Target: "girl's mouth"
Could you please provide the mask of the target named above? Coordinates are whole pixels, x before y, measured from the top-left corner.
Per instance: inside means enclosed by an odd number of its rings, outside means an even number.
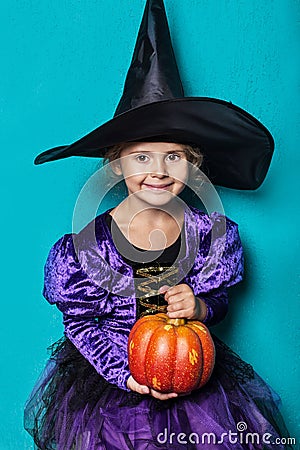
[[[143,186],[144,188],[156,191],[168,190],[168,189],[172,184],[173,183],[155,184],[143,183]]]

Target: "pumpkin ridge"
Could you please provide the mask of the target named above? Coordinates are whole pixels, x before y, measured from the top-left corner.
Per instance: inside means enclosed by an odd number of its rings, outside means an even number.
[[[202,371],[200,379],[199,378],[198,388],[202,387],[209,379],[212,373],[214,367],[215,359],[215,348],[213,340],[210,334],[208,329],[205,325],[200,322],[198,325],[198,323],[194,321],[195,322],[189,324],[190,328],[198,335],[201,345],[203,357],[204,359],[204,353],[208,352],[206,347],[204,352],[202,339],[198,333],[197,329],[201,326],[206,335],[208,332],[208,336],[207,334],[209,344],[214,355],[213,360],[213,364],[212,362],[211,367],[208,373],[205,373],[205,366],[203,363],[202,367]]]
[[[177,361],[178,347],[177,342],[178,344],[178,326],[174,326],[171,328],[173,328],[175,335],[176,341],[176,345],[173,352],[173,360],[174,362]],[[175,379],[174,381],[175,368],[175,364],[173,364],[172,371],[172,380],[171,384],[172,392],[174,391],[174,385]]]
[[[164,326],[164,322],[159,320],[157,320],[157,315],[153,315],[154,320],[157,322],[158,326],[154,328],[154,326],[151,331],[153,331],[152,332],[148,341],[145,353],[144,363],[145,369],[145,374],[147,382],[150,386],[152,384],[151,373],[149,377],[149,370],[147,370],[148,364],[148,356],[150,352],[149,351],[151,344],[155,337],[154,335],[157,330],[162,326]]]
[[[154,328],[153,326],[152,332],[150,338],[146,347],[145,356],[145,360],[147,357],[147,356],[149,349],[150,344],[152,340],[155,336],[154,337],[155,333],[159,330],[159,328],[166,326],[165,325],[164,321],[158,320],[157,321],[157,326]],[[146,376],[148,380],[147,374],[146,372]]]
[[[141,318],[135,322],[130,332],[130,338],[132,342],[134,338],[136,333],[136,332],[140,326],[150,321],[152,322],[156,321],[158,323],[156,324],[161,324],[163,322],[163,318],[161,317],[155,317],[157,316],[161,316],[157,314],[158,315],[148,315]]]
[[[144,332],[143,328],[147,326],[147,322],[148,324],[150,320],[151,321],[152,327],[151,331],[151,335],[148,341],[149,342],[145,342],[143,358],[143,366],[145,367],[147,360],[147,355],[152,335],[156,330],[163,322],[160,317],[158,320],[153,321],[153,316],[145,316],[135,323],[130,333],[130,344],[128,340],[128,357],[129,359],[130,346],[131,344],[135,342],[136,337],[141,331],[142,328],[143,334]],[[143,378],[147,381],[141,382],[142,381],[138,377],[134,378],[141,384],[146,384],[148,383],[148,379],[146,371],[146,369],[143,370],[144,374]]]
[[[201,369],[199,372],[198,378],[196,386],[198,386],[202,378],[204,365],[203,367],[204,353],[203,348],[202,341],[198,333],[194,330],[193,325],[195,324],[187,322],[187,325],[186,325],[193,334],[196,335],[197,339],[199,342],[199,349],[201,353],[202,362]]]
[[[166,325],[166,321],[164,317],[162,317],[162,321],[157,321],[159,324],[159,326],[155,327],[156,328],[152,330],[152,333],[147,346],[147,354],[152,343],[154,347],[155,340],[157,340],[157,333],[158,333],[164,329]],[[153,381],[152,378],[151,369],[147,370],[147,364],[148,360],[147,355],[145,358],[146,362],[145,366],[146,366],[145,370],[147,382],[151,385]],[[173,335],[174,337],[174,328],[177,328],[172,326],[171,327]],[[173,377],[174,370],[172,366],[171,365],[172,371],[172,375]],[[164,365],[164,361],[162,361],[162,366]],[[171,381],[171,385],[173,389],[173,384]],[[174,355],[174,351],[171,353],[173,353],[172,358]],[[167,392],[172,392],[172,390],[171,390]],[[167,391],[162,391],[165,392]]]
[[[184,361],[188,362],[193,365],[195,362],[198,367],[198,369],[196,377],[196,381],[190,382],[189,386],[191,391],[196,388],[201,379],[202,375],[203,352],[202,343],[200,339],[198,334],[189,326],[189,321],[187,320],[186,324],[178,328],[185,330],[182,336],[188,343],[188,349],[189,347],[188,354],[185,358],[189,358]],[[201,362],[200,366],[196,363],[199,359]],[[192,341],[194,342],[192,347],[190,347]],[[193,363],[193,358],[195,359]],[[197,372],[193,371],[195,375],[195,373]]]

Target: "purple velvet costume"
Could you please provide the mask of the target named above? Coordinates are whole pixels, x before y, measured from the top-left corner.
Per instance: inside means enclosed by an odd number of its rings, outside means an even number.
[[[149,396],[139,395],[128,390],[126,383],[130,374],[127,357],[127,344],[129,332],[137,319],[132,267],[126,263],[116,248],[103,213],[79,233],[65,235],[53,246],[46,262],[44,296],[52,304],[56,304],[63,314],[66,337],[54,346],[52,355],[46,368],[27,403],[25,413],[25,426],[34,437],[38,448],[63,450],[80,449],[102,450],[191,449],[272,449],[271,441],[282,435],[288,435],[278,409],[279,398],[251,368],[218,339],[214,337],[217,352],[215,369],[211,379],[206,386],[190,395],[161,402]],[[188,284],[193,290],[195,295],[203,299],[207,305],[208,313],[205,322],[208,326],[216,324],[224,318],[228,305],[227,288],[239,282],[243,275],[243,255],[237,224],[226,218],[226,234],[222,233],[223,216],[216,213],[209,216],[192,207],[185,215],[185,226],[186,252],[177,265],[182,272],[181,282]],[[209,253],[214,269],[209,273],[203,269]],[[245,422],[247,429],[243,434],[237,427],[239,422]],[[212,227],[222,230],[212,238]],[[260,437],[252,436],[246,441],[246,433],[257,433]],[[290,448],[283,445],[276,445],[276,449]],[[218,255],[218,248],[225,244],[222,252]]]

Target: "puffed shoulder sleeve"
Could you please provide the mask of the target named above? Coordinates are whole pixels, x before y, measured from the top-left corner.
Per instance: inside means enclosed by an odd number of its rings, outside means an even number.
[[[112,303],[107,292],[88,277],[78,260],[75,250],[73,240],[73,234],[66,234],[53,245],[47,258],[44,270],[44,284],[43,295],[50,304],[55,304],[65,314],[69,316],[94,317],[110,312],[112,308]]]
[[[234,285],[243,279],[244,269],[244,261],[243,250],[237,224],[228,218],[217,213],[213,213],[211,216],[212,229],[206,233],[200,246],[203,250],[201,268],[198,279],[203,292],[221,288],[227,288]]]
[[[216,284],[221,286],[228,287],[235,285],[243,279],[244,271],[244,260],[243,249],[238,229],[238,224],[227,218],[226,219],[226,232],[224,250],[216,269]],[[218,240],[212,245],[218,246]]]

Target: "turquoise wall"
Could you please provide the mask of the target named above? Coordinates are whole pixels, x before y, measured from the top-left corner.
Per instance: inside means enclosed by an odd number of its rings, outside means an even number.
[[[3,213],[1,247],[2,259],[1,384],[0,450],[33,449],[32,442],[22,428],[23,405],[46,360],[46,347],[62,335],[61,315],[43,300],[41,294],[44,262],[50,247],[63,233],[70,231],[74,204],[82,186],[97,167],[96,161],[74,158],[34,168],[33,159],[37,153],[52,146],[70,143],[111,117],[120,96],[144,5],[144,0],[51,0],[11,0],[0,5],[1,63],[0,104],[2,208]],[[292,436],[300,438],[299,377],[299,183],[299,42],[300,4],[295,0],[184,0],[165,0],[175,49],[187,95],[212,96],[230,100],[256,116],[274,133],[276,150],[267,179],[257,192],[247,192],[219,189],[227,215],[239,223],[246,256],[246,280],[232,291],[231,313],[216,332],[257,369],[282,397],[284,414]]]

